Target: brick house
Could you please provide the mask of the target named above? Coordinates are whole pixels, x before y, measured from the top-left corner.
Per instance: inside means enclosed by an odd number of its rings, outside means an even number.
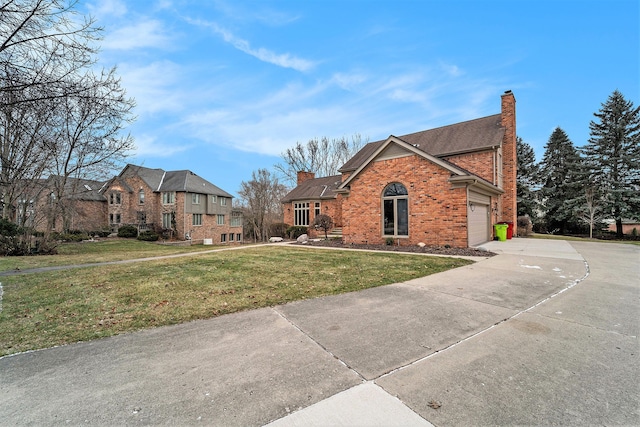
[[[24,181],[15,187],[20,194],[11,210],[11,219],[19,225],[31,228],[39,232],[73,230],[97,231],[105,228],[106,205],[100,191],[104,183],[99,181],[57,176],[53,175],[45,179]]]
[[[114,233],[123,224],[133,224],[140,230],[159,230],[170,231],[175,238],[216,244],[242,241],[243,233],[241,212],[232,208],[232,200],[233,196],[188,170],[172,171],[165,171],[161,169],[152,169],[128,164],[120,174],[107,182],[101,192],[106,202],[108,223]]]
[[[501,113],[486,117],[397,137],[392,135],[387,139],[367,144],[340,169],[341,175],[319,178],[305,172],[298,174],[298,185],[282,200],[286,224],[309,226],[320,212],[332,216],[336,227],[342,227],[343,243],[360,243],[381,244],[393,239],[394,244],[413,245],[420,243],[458,247],[476,246],[492,239],[493,224],[500,222],[516,222],[516,133],[515,98],[510,90],[501,96]],[[317,235],[315,230],[309,229],[311,235]]]

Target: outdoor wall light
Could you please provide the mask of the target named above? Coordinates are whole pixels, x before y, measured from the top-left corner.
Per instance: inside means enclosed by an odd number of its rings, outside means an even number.
[[[473,213],[475,210],[475,205],[471,202],[470,201],[469,206],[470,209]]]

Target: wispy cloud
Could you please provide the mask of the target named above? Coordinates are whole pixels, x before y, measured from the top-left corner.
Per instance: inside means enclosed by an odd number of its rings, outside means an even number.
[[[121,17],[127,13],[127,9],[126,5],[123,1],[119,0],[100,0],[88,4],[87,6],[92,15],[100,18],[109,16],[114,17]]]
[[[229,31],[221,27],[216,22],[208,22],[200,20],[189,20],[190,23],[209,28],[215,33],[221,36],[224,41],[230,44],[235,48],[264,62],[270,63],[284,68],[288,68],[303,72],[309,71],[316,66],[315,62],[297,57],[288,53],[277,53],[269,49],[263,48],[254,48],[248,41],[238,37]]]
[[[184,97],[189,95],[184,87],[180,88],[179,84],[184,80],[185,70],[179,65],[170,61],[162,60],[142,66],[132,63],[121,64],[118,70],[123,82],[123,87],[127,88],[128,95],[135,97],[137,104],[136,111],[146,115],[151,115],[161,112],[175,112],[181,110],[184,105]]]
[[[131,50],[145,48],[166,48],[172,44],[171,39],[165,32],[165,25],[160,21],[152,19],[144,19],[132,25],[123,27],[108,34],[102,44],[102,49],[119,50]]]
[[[178,153],[189,150],[191,147],[187,145],[179,145],[158,141],[157,137],[149,134],[140,134],[135,139],[136,148],[135,155],[141,157],[149,156],[150,157],[163,157],[165,158],[170,157]]]

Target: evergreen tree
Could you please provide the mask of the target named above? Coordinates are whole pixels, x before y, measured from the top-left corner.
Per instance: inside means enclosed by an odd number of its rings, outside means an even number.
[[[598,119],[590,122],[590,137],[588,143],[583,149],[587,167],[590,173],[590,181],[596,185],[596,191],[603,197],[603,214],[609,219],[615,220],[617,237],[622,237],[622,219],[640,219],[640,107],[634,108],[632,101],[626,101],[622,93],[616,90],[612,93],[599,111],[593,115]]]
[[[575,201],[581,194],[581,159],[569,136],[558,126],[553,132],[545,148],[545,152],[541,162],[539,179],[542,186],[540,192],[544,208],[544,223],[548,232],[564,234],[577,231],[579,227],[579,222],[575,214]]]
[[[518,216],[528,215],[532,222],[535,223],[537,218],[540,207],[537,198],[536,192],[538,186],[539,166],[536,164],[534,151],[531,146],[518,137],[516,142],[517,158],[518,165],[517,168],[517,211]]]

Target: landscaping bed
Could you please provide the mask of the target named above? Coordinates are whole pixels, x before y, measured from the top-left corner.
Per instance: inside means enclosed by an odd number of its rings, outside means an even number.
[[[422,247],[415,245],[401,246],[393,245],[351,244],[346,244],[338,239],[315,239],[302,243],[295,243],[299,245],[313,246],[332,247],[344,249],[379,250],[384,251],[416,253],[440,255],[461,256],[490,257],[497,254],[485,250],[481,250],[470,248],[458,248],[439,246],[428,246]]]

